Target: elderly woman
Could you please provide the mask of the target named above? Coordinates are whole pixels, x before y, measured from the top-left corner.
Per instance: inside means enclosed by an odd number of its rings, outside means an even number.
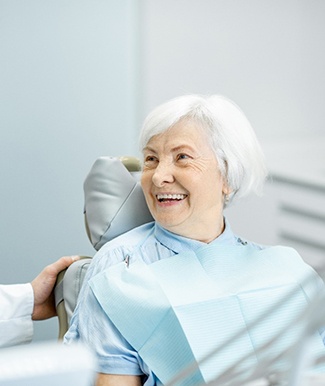
[[[259,364],[258,350],[279,332],[290,325],[289,331],[277,344],[275,350],[277,354],[294,343],[298,333],[293,322],[316,293],[324,290],[323,282],[309,266],[305,264],[293,249],[281,247],[263,247],[236,237],[224,217],[224,208],[232,201],[251,192],[260,193],[266,176],[264,158],[254,133],[247,119],[236,105],[222,96],[204,96],[189,95],[174,99],[153,110],[145,120],[140,140],[143,157],[143,169],[141,183],[148,207],[155,221],[136,228],[104,245],[93,259],[69,330],[65,338],[67,343],[77,340],[83,341],[95,350],[98,360],[98,385],[159,385],[168,383],[180,371],[196,363],[188,380],[177,384],[196,385],[207,383],[221,375],[229,366],[248,372]],[[281,303],[266,318],[254,325],[254,321],[277,302]],[[323,341],[317,333],[313,342],[316,350],[323,350]],[[306,277],[312,277],[307,285],[303,284]],[[281,306],[283,299],[289,299],[285,306]]]

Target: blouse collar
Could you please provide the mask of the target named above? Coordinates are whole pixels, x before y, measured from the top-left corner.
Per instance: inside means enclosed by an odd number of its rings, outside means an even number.
[[[187,250],[196,250],[200,247],[206,245],[206,243],[196,240],[184,237],[177,234],[171,232],[165,229],[156,222],[154,232],[156,240],[167,248],[177,253],[183,252]],[[225,227],[223,232],[217,238],[213,240],[210,244],[216,245],[237,244],[237,239],[233,233],[228,221],[224,217]]]

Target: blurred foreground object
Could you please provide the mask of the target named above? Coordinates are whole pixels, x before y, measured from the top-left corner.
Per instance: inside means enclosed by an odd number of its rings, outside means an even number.
[[[0,350],[0,386],[72,386],[76,385],[81,386],[93,386],[95,377],[95,361],[93,355],[85,347],[78,345],[64,346],[59,343],[47,343],[37,344],[8,348]]]

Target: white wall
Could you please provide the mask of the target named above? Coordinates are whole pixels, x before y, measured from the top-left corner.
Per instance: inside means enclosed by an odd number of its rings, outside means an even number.
[[[306,144],[304,153],[294,152],[279,154],[277,147],[284,141],[290,144],[294,141],[300,149],[300,141],[318,138],[325,144],[325,52],[324,48],[325,28],[325,2],[321,0],[205,0],[144,0],[141,4],[142,83],[144,88],[143,117],[156,105],[170,98],[187,93],[223,94],[234,100],[248,116],[262,144],[267,150],[267,161],[272,172],[273,165],[282,164],[284,170],[296,161],[290,157],[296,157],[298,166],[304,157],[304,174],[307,168],[323,173],[325,151],[317,162],[309,162],[312,148]],[[257,242],[268,244],[276,242],[277,212],[274,186],[267,184],[263,198],[249,197],[225,212],[235,231]]]
[[[135,95],[137,84],[137,18],[136,1],[132,0],[0,0],[0,180],[0,236],[0,283],[13,283],[29,281],[35,277],[44,266],[65,254],[93,254],[93,249],[87,239],[83,224],[83,181],[94,160],[101,155],[133,154],[137,148],[135,143],[137,114],[137,99]],[[56,337],[56,320],[36,323],[36,339],[42,339]]]
[[[325,11],[325,2],[321,0],[194,0],[143,0],[142,5],[142,71],[144,90],[143,116],[155,105],[172,97],[187,93],[211,93],[224,94],[239,104],[251,121],[261,140],[276,139],[293,136],[315,135],[324,131],[325,111],[324,107],[325,93],[325,52],[324,48],[325,26],[323,18]]]

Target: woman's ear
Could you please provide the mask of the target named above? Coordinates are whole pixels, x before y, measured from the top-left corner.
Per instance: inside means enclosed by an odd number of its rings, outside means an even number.
[[[233,191],[233,190],[228,184],[228,183],[224,178],[223,181],[223,185],[222,192],[224,195],[225,196],[230,195]]]
[[[227,182],[224,181],[223,190],[222,188],[224,207],[225,207],[229,204],[231,196],[231,194],[233,191],[229,186]]]

